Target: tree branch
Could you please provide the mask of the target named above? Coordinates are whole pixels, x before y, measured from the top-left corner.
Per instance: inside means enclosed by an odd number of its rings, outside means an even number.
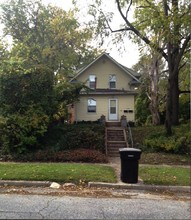
[[[126,12],[126,17],[127,19],[128,15],[130,8],[132,4],[132,0],[131,0],[129,4],[128,8]]]
[[[176,62],[175,69],[177,68],[178,70],[178,67],[182,57],[183,57],[184,52],[191,38],[191,34],[189,34],[186,38],[181,49],[180,50],[179,54],[178,54]]]
[[[186,94],[189,94],[191,92],[189,91],[180,91],[179,89],[179,94],[184,94],[182,93]]]
[[[115,30],[112,29],[109,23],[109,22],[106,18],[105,16],[105,20],[109,29],[112,33],[121,32],[131,30],[128,28],[123,28]]]
[[[187,62],[184,62],[179,68],[179,70],[185,66]]]
[[[136,34],[139,38],[141,38],[144,42],[152,47],[158,52],[165,58],[166,61],[168,58],[167,54],[165,53],[163,49],[155,45],[146,37],[141,34],[129,21],[123,13],[121,8],[119,0],[116,0],[118,10],[121,16],[129,28],[127,29],[129,30]]]

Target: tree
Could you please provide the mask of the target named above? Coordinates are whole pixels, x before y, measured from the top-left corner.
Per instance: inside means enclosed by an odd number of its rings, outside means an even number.
[[[98,50],[89,45],[92,37],[92,31],[87,28],[81,28],[79,23],[75,15],[76,10],[67,12],[60,8],[50,6],[44,6],[40,0],[31,1],[31,0],[23,1],[25,0],[11,0],[1,5],[2,11],[2,22],[4,25],[4,34],[12,36],[13,44],[11,52],[11,56],[15,63],[18,63],[22,69],[31,69],[35,67],[43,65],[50,68],[53,72],[57,74],[59,80],[64,77],[71,75],[79,68],[97,55]]]
[[[159,81],[161,73],[161,59],[159,59],[158,54],[154,53],[149,55],[144,55],[142,56],[137,64],[133,66],[133,69],[141,74],[141,78],[142,84],[140,87],[140,92],[146,94],[150,104],[148,106],[152,116],[152,124],[154,125],[158,125],[160,124],[159,105]]]
[[[0,141],[0,145],[4,154],[22,154],[40,148],[39,141],[45,134],[51,123],[56,121],[67,120],[67,104],[71,103],[76,100],[77,100],[81,89],[83,88],[83,84],[77,84],[73,85],[61,82],[55,86],[53,74],[49,69],[41,67],[34,71],[19,73],[5,73],[0,75],[0,128],[1,132]]]
[[[112,29],[112,19],[115,14],[109,13],[105,13],[99,10],[96,11],[95,5],[100,8],[102,0],[98,0],[91,8],[90,13],[96,17],[99,21],[97,31],[98,30],[107,35],[109,32],[114,33],[120,33],[119,37],[124,37],[125,34],[130,33],[131,38],[135,36],[151,48],[160,54],[166,62],[168,67],[168,86],[167,90],[166,113],[165,127],[168,135],[172,134],[171,126],[178,124],[179,102],[179,72],[181,67],[181,62],[186,53],[188,53],[190,38],[190,17],[191,13],[189,4],[185,4],[177,0],[162,0],[158,1],[154,0],[139,1],[127,0],[129,1],[120,0],[116,0],[116,5],[119,13],[124,23],[116,29]],[[136,17],[140,19],[134,22],[130,20],[129,16],[130,10],[133,5],[138,8],[136,9]],[[159,34],[162,42],[162,48],[157,42],[155,38],[153,38],[152,32]]]
[[[97,55],[98,50],[89,45],[92,35],[90,29],[82,28],[75,17],[75,11],[66,12],[60,8],[42,5],[41,1],[11,0],[2,5],[2,19],[4,26],[4,34],[11,36],[13,41],[10,50],[6,49],[6,46],[0,45],[1,60],[0,69],[0,127],[1,131],[0,142],[5,153],[15,154],[25,153],[36,148],[40,148],[39,141],[44,135],[50,125],[54,122],[67,120],[67,105],[78,99],[80,91],[85,85],[79,84],[72,85],[68,83],[68,78],[74,74],[75,70],[84,65]]]

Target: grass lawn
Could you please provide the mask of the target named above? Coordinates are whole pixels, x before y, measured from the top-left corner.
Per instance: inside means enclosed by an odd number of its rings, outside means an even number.
[[[82,182],[86,183],[90,181],[94,181],[107,182],[115,183],[117,181],[115,173],[113,168],[107,166],[95,165],[75,163],[0,163],[0,180],[23,180],[46,181],[53,181],[61,183],[72,182],[78,184]]]
[[[72,182],[77,184],[82,183],[86,183],[90,181],[117,183],[116,174],[113,168],[108,166],[80,163],[24,163],[2,162],[0,165],[0,180],[22,180],[45,181],[53,181],[61,183]],[[144,165],[139,165],[139,177],[143,180],[145,184],[162,185],[175,185],[190,186],[191,182],[190,170],[189,168],[170,166]]]
[[[190,186],[191,184],[191,173],[189,168],[178,167],[158,166],[140,166],[139,169],[139,174],[140,178],[144,181],[145,184],[164,185],[173,185]]]

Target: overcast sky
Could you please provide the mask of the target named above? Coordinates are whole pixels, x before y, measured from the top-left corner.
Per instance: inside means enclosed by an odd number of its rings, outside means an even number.
[[[130,68],[135,64],[137,63],[139,56],[139,54],[137,46],[130,41],[131,40],[126,39],[125,44],[126,51],[119,53],[116,46],[111,44],[110,42],[109,46],[107,42],[104,46],[103,44],[103,49],[107,49],[106,53],[107,52],[115,59],[120,63]],[[43,0],[41,1],[45,4],[51,4],[56,6],[61,7],[65,10],[69,10],[72,6],[72,0]],[[89,4],[89,0],[78,0],[79,4],[79,8],[85,12],[85,9],[88,2]],[[81,13],[81,19],[85,19],[86,18],[86,14],[85,13]],[[0,3],[5,2],[7,1],[5,0],[0,0]],[[110,9],[112,7],[111,3],[110,5]],[[117,20],[115,20],[115,22],[120,22]],[[115,7],[114,4],[113,7]],[[115,25],[114,22],[113,25]],[[0,27],[1,29],[1,25]]]

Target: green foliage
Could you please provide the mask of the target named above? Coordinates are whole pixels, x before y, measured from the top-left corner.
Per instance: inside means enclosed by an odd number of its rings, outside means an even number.
[[[35,149],[39,147],[39,140],[42,139],[49,125],[53,121],[59,122],[67,120],[67,104],[71,103],[78,98],[80,90],[85,86],[78,84],[72,85],[66,82],[59,83],[55,87],[53,74],[49,71],[43,68],[40,69],[37,69],[33,72],[31,71],[25,74],[20,73],[16,74],[12,73],[0,75],[1,82],[0,91],[0,108],[1,118],[0,123],[2,135],[0,138],[0,143],[5,154],[22,154]],[[68,143],[72,141],[71,137],[67,137]],[[68,145],[63,147],[61,143],[61,149],[64,148],[69,147]],[[95,139],[94,134],[92,135]]]
[[[71,124],[73,125],[58,123],[60,124],[50,126],[43,140],[42,145],[46,146],[49,149],[53,149],[58,151],[63,150],[71,150],[80,148],[89,149],[95,149],[100,151],[104,153],[104,134],[105,136],[104,126],[99,124]]]
[[[136,125],[140,126],[145,124],[149,115],[150,115],[149,104],[149,100],[146,94],[142,92],[140,92],[136,99],[135,104],[135,121]]]
[[[181,94],[180,97],[180,104],[179,102],[180,108],[180,121],[185,121],[190,119],[190,106],[191,108],[190,99],[190,94]]]
[[[36,148],[38,145],[39,138],[42,137],[47,130],[48,125],[52,115],[56,108],[54,103],[53,76],[51,72],[44,68],[40,68],[35,71],[21,74],[9,73],[0,75],[0,111],[2,119],[0,123],[1,133],[0,141],[4,154],[21,154]]]
[[[143,152],[163,152],[175,154],[189,154],[191,145],[190,144],[191,137],[190,130],[190,125],[187,121],[187,123],[176,126],[173,127],[173,135],[171,136],[167,136],[165,130],[164,126],[160,125],[161,126],[151,126],[153,125],[147,126],[137,127],[132,127],[132,133],[134,141],[134,147],[141,148]]]
[[[4,121],[0,123],[0,127],[2,134],[0,138],[0,142],[2,145],[2,150],[4,154],[21,154],[31,150],[32,149],[34,150],[38,145],[38,139],[43,136],[46,131],[48,126],[49,118],[42,110],[42,109],[36,106],[30,106],[26,111],[21,114],[17,113],[13,114],[7,116],[7,118],[4,118]]]
[[[79,68],[97,55],[97,49],[90,46],[89,42],[92,37],[92,29],[81,27],[76,17],[75,16],[76,10],[71,10],[68,12],[60,8],[50,5],[46,6],[39,0],[34,1],[32,0],[23,1],[11,0],[1,5],[2,13],[1,20],[4,26],[4,34],[12,36],[13,44],[9,55],[9,59],[3,60],[9,65],[4,65],[6,71],[15,66],[20,69],[27,70],[32,69],[40,64],[49,68],[57,74],[57,78],[62,80],[69,75],[71,75]]]
[[[166,152],[173,153],[188,154],[190,151],[190,147],[191,147],[190,143],[191,137],[189,126],[189,124],[184,124],[178,127],[174,127],[174,131],[172,136],[169,137],[160,132],[157,132],[153,134],[151,134],[146,137],[145,138],[143,142],[143,149],[150,152]]]
[[[25,74],[21,73],[16,74],[14,73],[4,74],[0,75],[0,84],[1,82],[0,91],[0,109],[3,115],[15,113],[16,112],[21,114],[31,105],[37,105],[41,107],[47,114],[51,114],[53,102],[53,75],[48,69],[40,68]]]

